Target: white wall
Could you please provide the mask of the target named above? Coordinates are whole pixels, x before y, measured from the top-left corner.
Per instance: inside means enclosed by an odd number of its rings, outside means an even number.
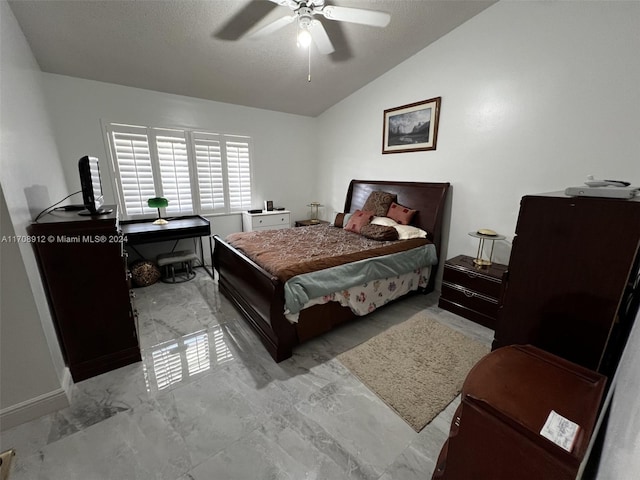
[[[7,3],[3,0],[0,4],[0,79],[2,87],[0,91],[0,182],[3,195],[2,208],[1,236],[24,235],[35,214],[67,195],[67,189],[45,105],[41,82],[41,73],[25,39]],[[69,404],[61,386],[66,373],[31,245],[27,243],[2,244],[2,273],[0,284],[2,295],[2,333],[0,337],[0,382],[1,386],[0,413],[2,429]]]
[[[521,197],[526,194],[563,190],[566,186],[580,185],[590,173],[599,178],[626,179],[640,185],[640,34],[640,2],[499,2],[319,116],[321,174],[319,192],[326,192],[322,200],[341,210],[346,186],[351,178],[452,182],[453,188],[451,225],[448,249],[442,255],[447,258],[460,254],[476,255],[477,241],[467,234],[481,227],[493,229],[508,236],[508,240],[496,243],[496,260],[507,263]],[[436,151],[381,155],[383,110],[438,96],[443,97]]]
[[[54,119],[53,127],[68,185],[72,191],[80,189],[77,167],[78,158],[88,154],[98,156],[106,174],[104,181],[107,202],[114,203],[112,170],[101,128],[101,121],[168,127],[172,126],[205,129],[209,131],[252,136],[253,146],[253,176],[254,208],[261,208],[265,199],[273,200],[276,206],[284,206],[293,211],[292,219],[307,218],[306,204],[316,198],[316,174],[313,159],[313,127],[315,120],[311,118],[163,93],[51,74],[43,74],[48,107]],[[241,230],[241,215],[212,217],[212,231],[222,235]]]

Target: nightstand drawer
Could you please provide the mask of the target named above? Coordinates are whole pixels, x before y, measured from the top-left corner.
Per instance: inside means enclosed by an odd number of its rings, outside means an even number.
[[[455,304],[463,306],[468,309],[473,310],[490,317],[495,318],[498,311],[498,300],[484,295],[478,292],[456,285],[443,282],[442,287],[441,298]]]
[[[465,288],[494,299],[500,298],[502,283],[500,279],[490,277],[480,271],[468,269],[461,269],[445,263],[443,278],[443,282],[458,285],[464,285]]]

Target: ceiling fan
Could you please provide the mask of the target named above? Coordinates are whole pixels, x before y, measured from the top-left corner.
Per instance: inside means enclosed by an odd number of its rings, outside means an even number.
[[[313,40],[321,54],[330,54],[336,51],[322,23],[313,16],[320,15],[330,20],[346,22],[379,27],[386,27],[390,21],[390,14],[380,11],[332,5],[325,5],[325,0],[268,0],[278,5],[288,7],[293,13],[280,18],[255,31],[248,34],[246,38],[261,39],[292,23],[297,21],[298,35],[297,34],[298,44],[303,47],[308,47]]]

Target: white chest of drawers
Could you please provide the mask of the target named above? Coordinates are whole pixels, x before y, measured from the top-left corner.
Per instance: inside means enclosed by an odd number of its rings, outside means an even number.
[[[247,232],[250,231],[276,229],[291,228],[290,211],[283,210],[285,211],[264,211],[260,213],[251,214],[253,213],[243,212],[242,217],[242,221],[243,231]]]

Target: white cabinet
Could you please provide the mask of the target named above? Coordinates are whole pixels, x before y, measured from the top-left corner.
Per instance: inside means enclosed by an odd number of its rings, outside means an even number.
[[[250,231],[276,229],[291,228],[290,211],[283,210],[285,211],[264,211],[260,213],[253,213],[243,212],[242,217],[243,231],[247,232]]]

